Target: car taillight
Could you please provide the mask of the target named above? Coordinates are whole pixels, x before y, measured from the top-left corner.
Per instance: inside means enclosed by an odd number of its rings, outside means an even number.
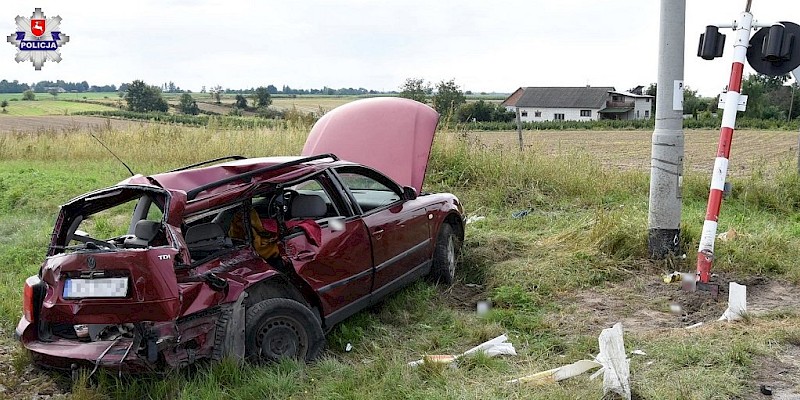
[[[30,322],[36,322],[43,299],[44,299],[47,286],[38,276],[34,275],[26,279],[23,290],[23,317]]]
[[[24,285],[23,294],[23,314],[24,318],[30,322],[34,322],[34,314],[33,310],[34,300],[34,291],[32,287],[27,280]]]

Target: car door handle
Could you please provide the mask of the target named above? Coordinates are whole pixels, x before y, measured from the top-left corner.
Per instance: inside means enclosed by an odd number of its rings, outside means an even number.
[[[376,239],[380,239],[381,235],[385,232],[384,231],[383,229],[377,229],[373,231],[372,234]]]

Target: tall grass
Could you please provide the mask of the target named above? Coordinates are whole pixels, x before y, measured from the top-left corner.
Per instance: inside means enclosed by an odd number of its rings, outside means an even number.
[[[83,130],[54,133],[17,133],[0,135],[0,160],[50,160],[69,161],[77,163],[104,161],[116,162],[111,154],[100,145],[93,135],[130,165],[137,172],[152,173],[164,169],[228,155],[244,155],[250,157],[299,154],[307,134],[306,125],[292,124],[276,129],[265,128],[242,130],[219,130],[211,128],[193,128],[164,124],[149,124],[138,126],[131,126],[125,130],[97,129],[91,132]]]

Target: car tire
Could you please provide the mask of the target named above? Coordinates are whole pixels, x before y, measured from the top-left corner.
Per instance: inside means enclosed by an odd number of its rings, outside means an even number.
[[[294,300],[285,298],[273,298],[259,302],[248,309],[245,318],[245,349],[248,360],[258,363],[274,362],[284,358],[288,358],[306,361],[312,361],[319,357],[325,345],[325,337],[319,320],[309,308]]]
[[[438,235],[433,257],[430,275],[431,280],[435,283],[447,285],[451,285],[454,281],[455,272],[459,251],[458,238],[455,234],[451,225],[444,222],[440,228]]]

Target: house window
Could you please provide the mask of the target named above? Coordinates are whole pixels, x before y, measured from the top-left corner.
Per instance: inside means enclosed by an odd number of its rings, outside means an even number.
[[[554,120],[562,120],[562,122],[565,118],[565,114],[561,113],[555,113],[554,116]]]
[[[640,117],[640,110],[636,110],[636,119],[639,119]]]
[[[649,110],[645,110],[644,113],[645,118],[649,118],[650,116],[650,114],[649,116],[650,112]]]
[[[542,114],[541,111],[535,111],[534,114],[535,117],[540,118]]]
[[[526,111],[521,111],[521,115],[522,117],[526,117],[528,116],[528,112]]]
[[[591,110],[580,110],[580,116],[583,117],[591,117]]]
[[[650,98],[647,98],[646,97],[645,102],[649,103],[650,102]]]

